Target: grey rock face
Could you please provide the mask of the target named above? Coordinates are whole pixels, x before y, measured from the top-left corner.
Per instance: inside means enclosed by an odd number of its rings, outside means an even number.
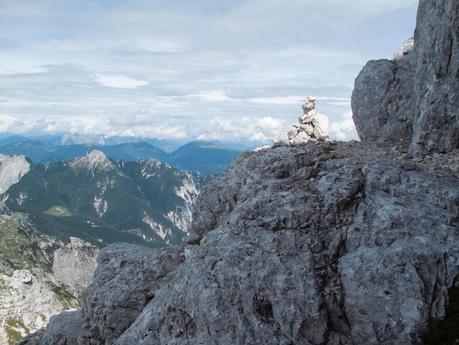
[[[457,152],[432,159],[407,159],[405,152],[370,143],[331,144],[316,142],[300,147],[280,147],[242,155],[225,175],[220,177],[203,192],[197,205],[201,215],[193,224],[194,240],[180,248],[159,251],[124,245],[114,246],[102,251],[94,281],[86,292],[83,311],[84,322],[79,345],[91,344],[142,345],[159,344],[252,345],[305,344],[330,345],[334,344],[388,345],[418,344],[429,320],[443,317],[448,300],[447,289],[459,283],[459,171],[450,169],[459,165]]]
[[[96,267],[96,257],[98,253],[98,248],[77,238],[70,238],[70,242],[65,248],[61,248],[55,251],[53,259],[53,271],[54,277],[59,284],[65,286],[67,290],[73,292],[74,296],[79,296],[91,281]]]
[[[154,250],[138,246],[125,244],[117,244],[102,250],[97,259],[98,264],[93,282],[83,295],[83,307],[84,322],[80,344],[113,344],[114,340],[119,336],[132,324],[143,309],[156,296],[156,290],[167,281],[167,275],[179,265],[182,259],[178,249],[162,250]]]
[[[414,49],[407,43],[396,56],[394,60],[381,60],[368,62],[356,80],[352,101],[354,117],[358,132],[362,140],[388,141],[393,142],[406,141],[414,154],[426,152],[447,152],[459,147],[459,82],[457,78],[459,67],[459,4],[456,0],[443,0],[437,1],[421,0],[418,13],[417,26],[414,39]]]
[[[47,345],[51,344],[60,345],[78,345],[78,338],[81,333],[83,319],[81,311],[73,311],[69,312],[65,312],[56,317],[52,317],[45,331],[41,331],[26,338],[22,341],[17,344],[19,345]]]
[[[375,147],[347,146],[333,147],[309,144],[303,149],[274,149],[242,157],[231,170],[210,188],[200,202],[207,221],[196,220],[195,227],[203,237],[199,245],[184,247],[186,261],[175,271],[173,279],[158,291],[130,328],[116,340],[115,344],[407,344],[417,342],[430,317],[442,317],[447,299],[445,290],[453,285],[459,274],[459,240],[457,229],[459,180],[445,169],[445,176],[437,177],[413,165],[409,171],[403,166],[407,163]],[[219,201],[220,209],[209,205],[214,199]],[[213,219],[211,228],[208,219]]]
[[[413,345],[422,343],[422,336],[431,320],[444,318],[448,299],[448,289],[459,284],[459,150],[448,144],[453,142],[455,133],[431,119],[428,112],[422,119],[411,109],[420,109],[411,65],[419,68],[417,48],[425,41],[394,61],[371,62],[359,77],[360,84],[371,88],[365,99],[357,96],[363,89],[356,88],[357,126],[365,141],[358,143],[334,143],[318,141],[299,146],[281,146],[241,155],[224,175],[217,178],[200,196],[194,210],[191,237],[181,248],[156,250],[124,245],[113,246],[100,252],[94,281],[85,292],[82,329],[79,339],[79,345],[340,345]],[[425,19],[417,26],[438,24],[439,30],[444,23],[428,17],[440,10],[443,20],[457,16],[457,4],[448,0],[431,1],[421,0],[420,17]],[[427,149],[448,152],[431,156],[423,155],[411,139],[430,122],[439,141],[430,145],[428,140],[424,142]],[[394,145],[400,140],[409,140],[417,156],[410,156],[406,144]],[[425,84],[435,86],[426,74],[419,73]],[[49,331],[37,335],[33,341],[45,339]],[[391,143],[374,143],[378,138]],[[406,112],[406,121],[397,121]],[[415,38],[423,37],[419,29]]]
[[[413,111],[413,95],[414,63],[413,52],[395,61],[383,60],[370,61],[356,79],[355,88],[352,98],[352,106],[356,128],[362,140],[386,141],[397,143],[401,140],[409,141],[412,136],[414,116]]]
[[[459,28],[459,3],[455,0],[443,0],[437,1],[421,0],[418,12],[417,26],[415,34],[416,50],[416,76],[414,87],[417,106],[412,145],[412,149],[416,151],[425,151],[438,150],[444,152],[459,147]]]

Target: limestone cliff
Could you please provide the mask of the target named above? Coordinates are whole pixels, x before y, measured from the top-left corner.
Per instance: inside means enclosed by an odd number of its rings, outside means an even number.
[[[411,153],[417,154],[428,152],[447,152],[459,147],[459,4],[457,0],[420,0],[414,44],[407,44],[393,60],[384,60],[370,61],[357,78],[354,93],[352,98],[354,117],[358,132],[362,140],[378,140],[394,142],[405,141],[410,145]]]
[[[455,0],[421,0],[414,52],[404,48],[394,61],[372,62],[359,77],[354,100],[356,120],[363,142],[335,143],[324,141],[311,141],[303,145],[273,147],[241,155],[224,175],[219,177],[202,192],[194,209],[191,235],[181,247],[156,250],[121,244],[101,250],[94,279],[84,294],[82,310],[55,317],[47,329],[25,340],[21,344],[49,345],[66,344],[93,345],[150,345],[163,344],[186,345],[396,345],[421,344],[429,324],[445,317],[450,300],[448,289],[459,286],[459,152],[455,141],[458,135],[454,114],[455,80],[448,73],[458,68],[459,62],[453,53],[446,69],[441,51],[449,51],[450,40],[444,38],[446,30],[456,37],[458,4]],[[433,53],[426,53],[425,48],[433,42]],[[408,150],[407,141],[416,155],[412,156]],[[363,95],[362,85],[371,88]],[[418,97],[423,89],[428,98]],[[373,139],[385,139],[377,144]]]
[[[26,215],[22,214],[11,213],[0,215],[0,345],[11,345],[29,333],[34,332],[46,326],[51,316],[58,314],[69,308],[75,308],[79,306],[78,291],[87,286],[95,268],[87,263],[95,262],[95,248],[78,240],[79,246],[75,245],[76,240],[72,241],[73,245],[62,248],[62,244],[36,231],[30,224]],[[72,270],[71,280],[65,280],[63,273]],[[82,280],[82,274],[88,278]]]

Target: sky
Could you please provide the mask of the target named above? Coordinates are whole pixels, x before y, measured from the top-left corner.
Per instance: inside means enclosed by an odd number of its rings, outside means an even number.
[[[191,139],[255,142],[271,140],[275,136],[288,130],[301,114],[301,105],[306,96],[316,96],[318,110],[329,117],[332,137],[342,140],[356,139],[350,104],[353,83],[362,66],[370,59],[389,58],[414,31],[418,0],[115,0],[0,0],[0,132],[32,134],[71,133],[83,135],[130,136],[170,139]]]

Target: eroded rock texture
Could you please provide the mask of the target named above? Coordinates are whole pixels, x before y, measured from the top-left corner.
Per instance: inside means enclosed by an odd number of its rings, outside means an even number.
[[[356,118],[360,133],[367,139],[384,139],[389,142],[334,143],[325,141],[310,141],[303,145],[273,147],[242,154],[225,174],[217,178],[201,194],[194,208],[191,236],[180,248],[155,250],[121,244],[104,249],[100,254],[94,280],[85,294],[79,345],[399,345],[420,344],[429,321],[444,318],[449,299],[448,289],[459,284],[459,151],[454,143],[455,130],[432,118],[441,113],[426,110],[445,101],[429,103],[415,97],[422,85],[440,89],[438,93],[454,98],[448,89],[441,89],[450,76],[440,73],[434,77],[437,82],[432,84],[431,71],[443,71],[443,60],[432,66],[420,66],[420,60],[425,42],[420,42],[426,30],[442,39],[442,32],[457,16],[457,2],[448,0],[421,1],[415,51],[404,48],[394,61],[372,62],[358,79],[370,89],[365,95],[359,85],[353,99],[358,96]],[[419,133],[425,133],[424,150],[448,151],[444,153],[410,155],[404,141],[411,142],[412,149],[417,151]],[[45,341],[54,330],[48,329],[24,344],[56,345]],[[419,69],[419,80],[413,81],[412,67]]]
[[[352,98],[354,117],[358,132],[362,140],[371,140],[396,142],[405,141],[410,145],[412,153],[417,154],[427,152],[447,152],[459,147],[459,3],[455,0],[421,0],[419,6],[417,24],[414,40],[414,47],[410,51],[410,43],[392,60],[369,61],[356,80],[354,93]]]
[[[225,175],[217,179],[202,194],[196,206],[192,240],[180,248],[160,251],[128,245],[117,245],[101,251],[94,281],[86,292],[79,345],[115,344],[122,345],[181,344],[231,345],[326,344],[418,344],[431,318],[443,318],[448,300],[447,290],[459,281],[459,159],[457,153],[441,155],[436,158],[408,159],[406,152],[367,143],[332,144],[317,142],[300,147],[280,147],[242,155]]]

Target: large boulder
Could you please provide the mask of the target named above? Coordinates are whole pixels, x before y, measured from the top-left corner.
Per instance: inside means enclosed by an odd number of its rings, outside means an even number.
[[[51,318],[46,330],[38,332],[27,337],[19,343],[17,345],[78,345],[78,339],[81,333],[83,320],[81,311],[66,311],[59,315]]]
[[[360,138],[365,140],[397,142],[402,141],[409,145],[412,153],[419,154],[430,152],[448,152],[459,147],[459,81],[458,77],[459,67],[459,3],[455,0],[420,0],[414,44],[410,41],[402,47],[393,60],[384,60],[370,61],[364,68],[356,80],[352,101],[354,119]]]
[[[177,268],[182,259],[179,249],[161,250],[156,250],[128,244],[116,244],[102,250],[97,259],[97,267],[94,280],[83,296],[83,308],[84,322],[80,341],[80,345],[107,344],[112,344],[135,320],[148,303],[154,298],[159,287],[167,281],[168,274]]]

